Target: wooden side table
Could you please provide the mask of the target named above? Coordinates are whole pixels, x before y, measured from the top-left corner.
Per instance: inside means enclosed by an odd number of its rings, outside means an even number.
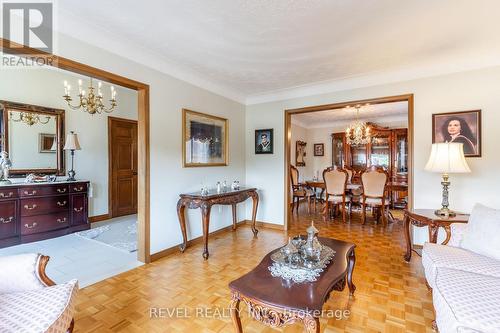
[[[442,244],[447,244],[451,236],[450,224],[455,223],[467,223],[469,218],[469,214],[464,214],[458,213],[456,216],[447,218],[438,216],[434,214],[434,210],[430,209],[413,209],[411,210],[405,210],[404,221],[404,230],[406,245],[406,252],[403,259],[408,262],[411,260],[412,250],[412,244],[410,232],[410,224],[417,227],[428,227],[429,238],[429,242],[433,243],[437,243],[438,231],[441,226],[446,231],[446,238]]]

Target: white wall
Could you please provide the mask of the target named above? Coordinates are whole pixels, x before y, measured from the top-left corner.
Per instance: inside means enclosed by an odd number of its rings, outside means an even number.
[[[497,90],[500,85],[500,67],[494,67],[442,76],[352,90],[318,95],[307,97],[247,106],[247,137],[246,178],[247,182],[261,189],[267,199],[262,205],[260,220],[280,224],[284,223],[284,122],[284,110],[308,106],[413,93],[415,100],[414,128],[415,132],[414,139],[414,208],[435,208],[440,206],[441,198],[440,175],[424,171],[432,140],[432,113],[482,109],[482,158],[471,158],[467,159],[472,170],[472,174],[463,174],[451,175],[450,203],[451,208],[469,212],[476,201],[499,209],[500,199],[497,190],[500,186],[500,178],[495,172],[500,162],[498,151],[499,138],[498,134],[500,95]],[[268,157],[256,156],[250,148],[253,143],[253,129],[263,125],[275,129],[275,154]],[[426,230],[417,229],[416,242],[421,242],[426,236]],[[264,166],[267,173],[262,172]]]
[[[176,212],[176,205],[180,193],[199,190],[202,182],[215,185],[216,181],[239,179],[241,184],[245,184],[245,147],[244,143],[245,123],[245,107],[241,104],[179,80],[153,69],[144,65],[133,62],[119,56],[64,35],[59,35],[57,53],[61,56],[142,82],[150,85],[150,147],[151,183],[150,192],[151,206],[150,210],[151,222],[151,254],[181,243],[182,238]],[[186,108],[223,117],[229,119],[229,167],[182,168],[181,134],[182,130],[181,108]],[[213,231],[232,224],[231,206],[225,206],[220,209],[216,206],[212,209],[210,230]],[[194,238],[202,235],[200,210],[189,210],[188,215],[188,238]],[[244,209],[239,209],[239,219],[245,219]],[[101,172],[101,166],[97,166],[95,172]]]
[[[65,80],[72,86],[73,104],[76,104],[77,83],[79,78],[83,79],[83,88],[88,91],[88,78],[83,77],[60,70],[47,68],[17,69],[0,69],[0,99],[14,102],[31,104],[65,110],[65,133],[72,131],[77,132],[82,149],[75,152],[75,164],[76,178],[90,181],[93,189],[92,196],[89,200],[89,216],[108,214],[108,114],[101,114],[91,115],[81,110],[71,110],[62,97],[64,93],[63,84]],[[116,87],[117,92],[118,106],[109,116],[131,119],[137,119],[137,92],[126,88]],[[109,85],[104,83],[102,88],[104,104],[109,106]],[[66,172],[71,168],[70,154],[66,152]],[[16,168],[16,158],[13,154],[13,168]],[[13,141],[19,141],[20,137],[16,137]],[[94,82],[94,88],[98,84]]]

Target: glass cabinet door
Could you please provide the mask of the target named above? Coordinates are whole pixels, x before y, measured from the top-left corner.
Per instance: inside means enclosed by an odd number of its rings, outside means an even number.
[[[390,155],[391,157],[390,142],[391,138],[390,134],[385,134],[377,136],[372,138],[370,156],[370,166],[379,166],[384,167],[387,171],[390,166]]]
[[[341,167],[343,166],[344,156],[344,148],[343,135],[339,134],[336,134],[332,135],[332,165],[335,165]]]
[[[350,146],[351,154],[351,165],[354,169],[359,170],[366,168],[367,164],[367,149],[366,145],[352,145]]]

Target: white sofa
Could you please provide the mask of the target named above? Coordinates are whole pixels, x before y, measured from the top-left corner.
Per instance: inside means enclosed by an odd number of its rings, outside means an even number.
[[[447,245],[443,245],[428,243],[424,244],[422,255],[422,261],[427,281],[432,290],[433,302],[436,315],[436,323],[440,333],[463,332],[476,332],[495,333],[500,332],[500,260],[462,248],[462,241],[469,227],[467,224],[457,224],[451,224],[452,237]]]
[[[36,254],[22,254],[19,255],[0,257],[0,333],[40,333],[45,332],[58,333],[71,332],[73,328],[74,305],[78,288],[77,279],[64,284],[57,285],[45,275],[45,270],[49,257]]]

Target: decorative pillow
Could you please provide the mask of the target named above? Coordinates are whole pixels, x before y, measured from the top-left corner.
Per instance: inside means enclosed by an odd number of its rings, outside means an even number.
[[[462,248],[499,260],[500,260],[500,210],[490,208],[477,203],[474,207],[469,219],[467,231],[464,235],[461,244],[460,244]]]

